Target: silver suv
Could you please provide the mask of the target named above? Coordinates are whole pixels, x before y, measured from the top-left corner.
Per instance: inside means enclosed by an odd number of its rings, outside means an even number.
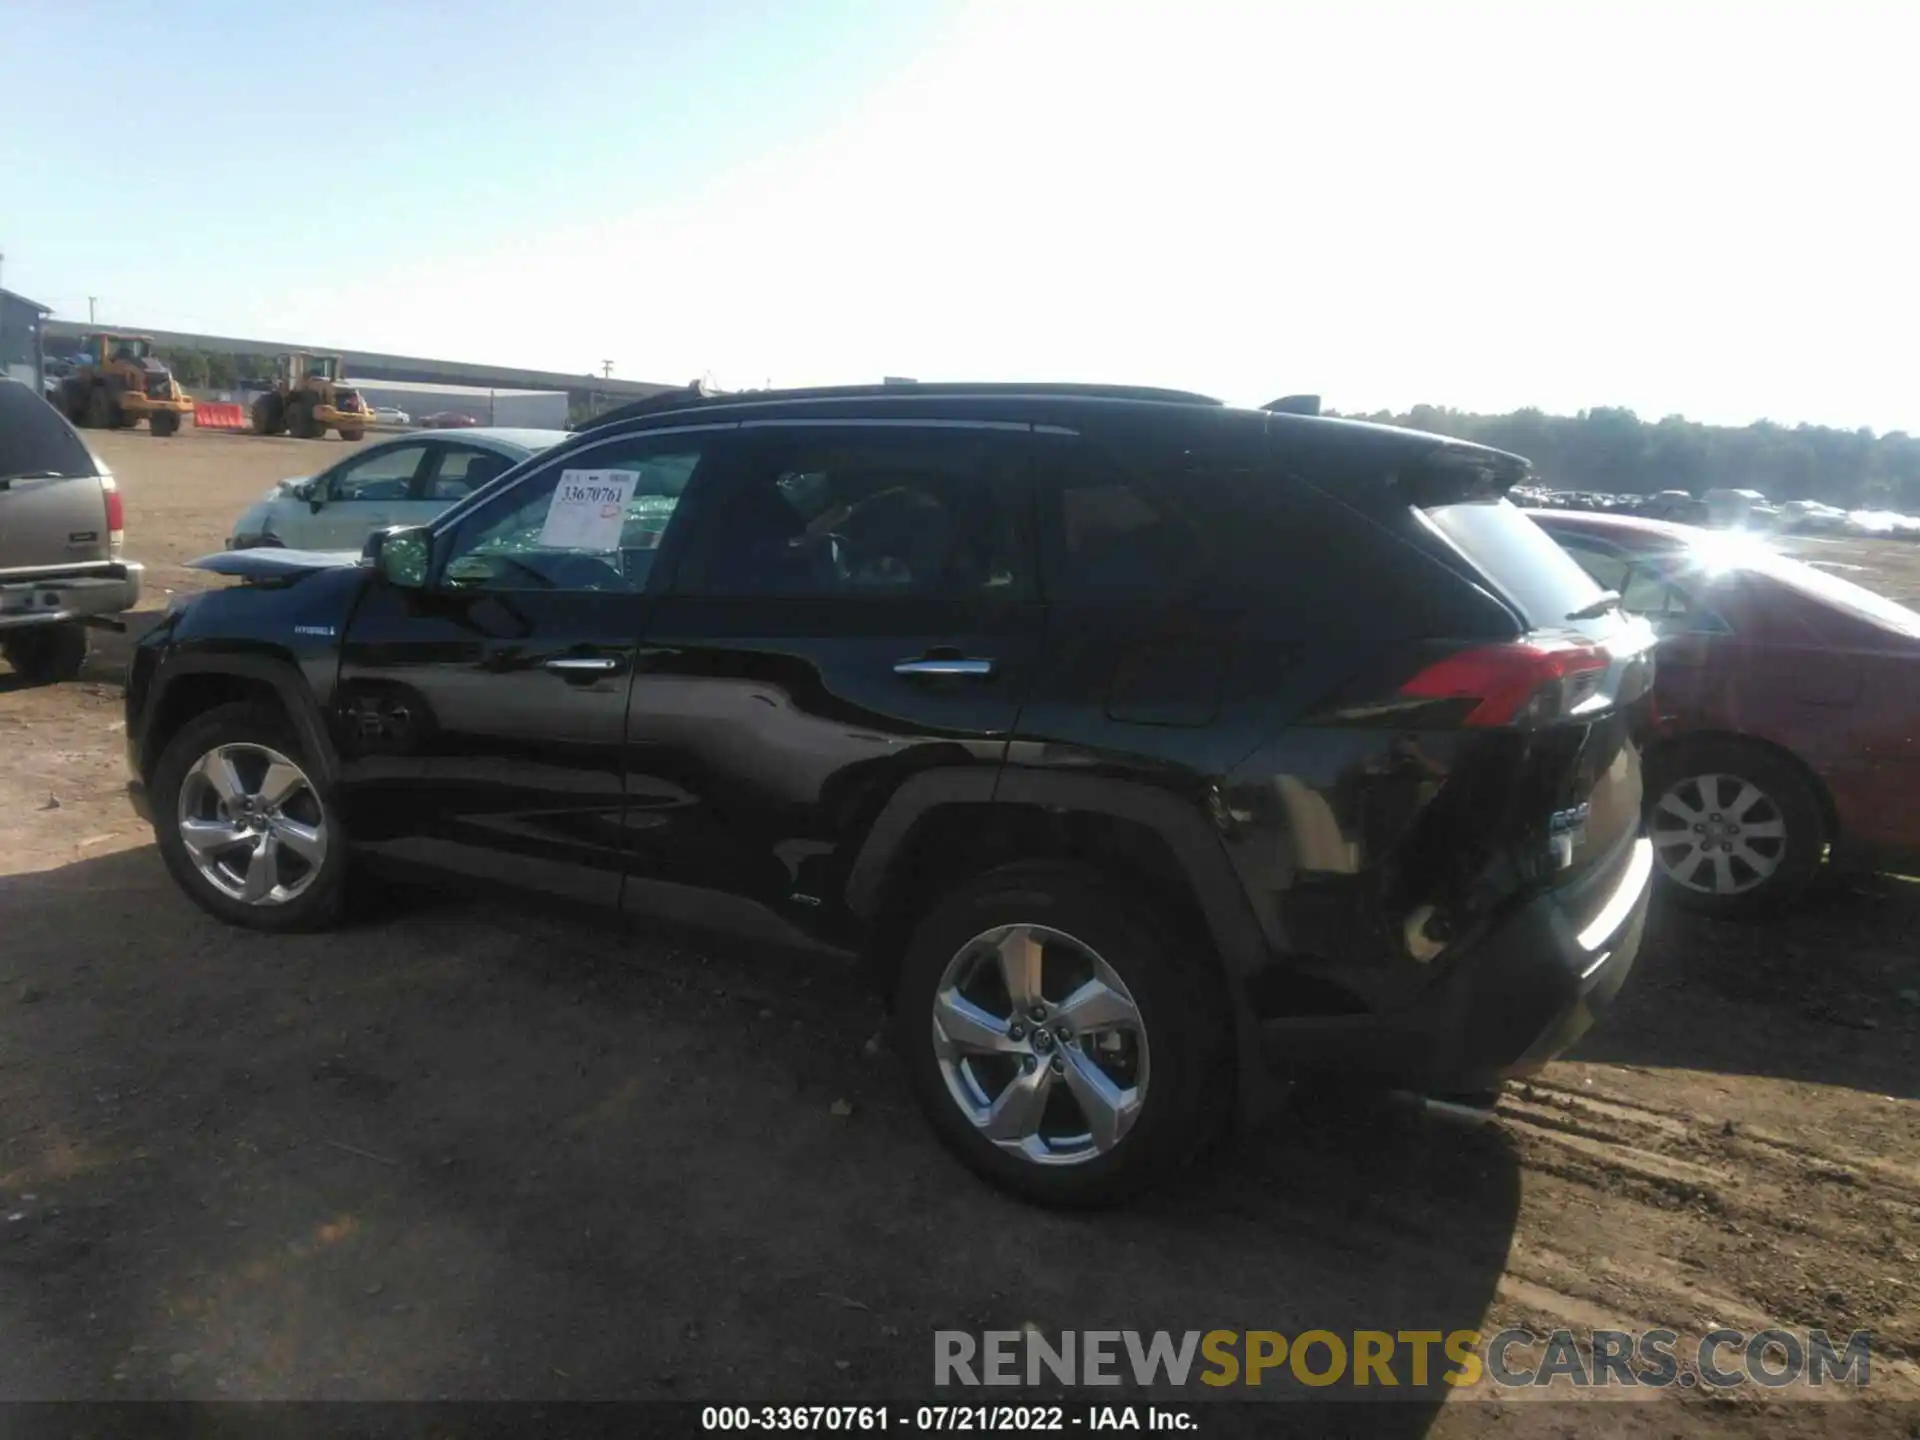
[[[73,679],[79,672],[88,652],[87,621],[97,622],[135,607],[141,592],[142,566],[121,559],[125,507],[112,474],[88,449],[68,421],[27,385],[0,379],[0,649],[15,671],[36,682]]]

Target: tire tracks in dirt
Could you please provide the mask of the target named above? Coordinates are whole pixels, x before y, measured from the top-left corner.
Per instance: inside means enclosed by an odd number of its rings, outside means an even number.
[[[1564,1323],[1634,1329],[1662,1326],[1695,1336],[1723,1325],[1745,1330],[1822,1328],[1839,1337],[1854,1329],[1870,1329],[1880,1376],[1920,1399],[1920,1305],[1915,1286],[1914,1220],[1920,1217],[1920,1168],[1814,1137],[1800,1138],[1643,1099],[1561,1075],[1558,1068],[1504,1095],[1498,1112],[1528,1171],[1543,1178],[1563,1226],[1522,1229],[1500,1287],[1502,1297],[1522,1310]]]

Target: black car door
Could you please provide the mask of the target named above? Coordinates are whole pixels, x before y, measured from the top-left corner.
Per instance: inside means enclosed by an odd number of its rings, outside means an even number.
[[[716,891],[813,933],[834,928],[854,850],[877,811],[905,780],[936,770],[992,785],[1016,722],[1042,633],[1034,587],[1025,426],[980,423],[747,421],[739,432],[740,457],[714,504],[702,504],[675,582],[646,625],[628,729],[630,908],[752,921],[744,911],[715,915]]]
[[[454,508],[436,526],[428,586],[411,591],[376,581],[352,618],[343,648],[339,703],[343,712],[343,786],[349,831],[363,847],[392,859],[616,906],[624,867],[622,755],[636,644],[659,580],[654,567],[683,490],[695,475],[719,464],[723,428],[623,436],[573,449],[474,505]]]

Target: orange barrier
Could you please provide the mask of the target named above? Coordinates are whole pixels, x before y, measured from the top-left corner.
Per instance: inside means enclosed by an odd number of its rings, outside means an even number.
[[[196,402],[194,408],[194,424],[196,428],[235,430],[245,429],[248,423],[244,407],[237,403]]]

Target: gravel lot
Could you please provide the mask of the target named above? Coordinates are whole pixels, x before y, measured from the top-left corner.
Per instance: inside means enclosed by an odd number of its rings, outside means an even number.
[[[1472,1131],[1348,1097],[1307,1096],[1271,1127],[1188,1181],[1123,1214],[1081,1219],[1040,1214],[986,1192],[940,1153],[909,1104],[875,1006],[831,963],[450,901],[406,901],[338,936],[269,939],[219,927],[179,897],[122,797],[121,637],[105,637],[81,682],[27,690],[0,666],[0,1396],[15,1398],[663,1398],[782,1401],[927,1396],[935,1328],[1394,1328],[1819,1326],[1875,1332],[1870,1395],[1763,1402],[1751,1387],[1715,1399],[1587,1407],[1581,1433],[1903,1434],[1920,1412],[1920,884],[1821,895],[1793,920],[1758,930],[1659,913],[1622,1005],[1577,1056],[1503,1102],[1504,1123]],[[217,546],[237,512],[279,477],[318,470],[346,445],[193,433],[94,437],[127,493],[129,552],[149,563],[150,607],[203,580],[181,566]],[[1524,1434],[1509,1398],[1393,1412],[1367,1433]],[[1907,598],[1920,600],[1920,547],[1829,541],[1811,549]]]

